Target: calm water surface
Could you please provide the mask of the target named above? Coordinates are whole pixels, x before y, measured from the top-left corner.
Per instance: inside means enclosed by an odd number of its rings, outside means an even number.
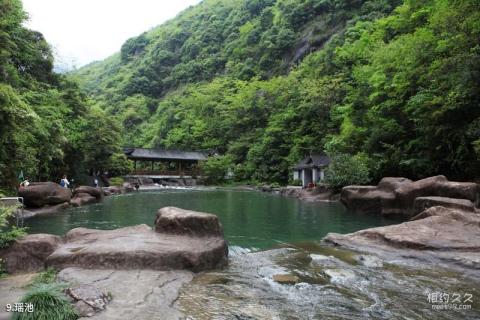
[[[172,206],[215,214],[219,217],[230,245],[253,249],[263,249],[285,243],[294,243],[312,240],[319,240],[330,232],[347,233],[370,227],[396,223],[397,221],[372,215],[361,215],[350,213],[339,203],[308,203],[297,199],[250,191],[226,190],[159,190],[157,191],[141,192],[118,196],[106,197],[103,203],[70,209],[66,213],[45,217],[39,217],[26,221],[30,233],[50,233],[62,235],[72,228],[79,227],[102,229],[111,229],[145,223],[149,225],[153,225],[157,210],[166,206]]]

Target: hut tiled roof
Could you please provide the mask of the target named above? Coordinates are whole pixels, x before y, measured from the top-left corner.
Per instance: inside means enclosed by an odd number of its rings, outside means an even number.
[[[307,168],[315,168],[328,166],[330,163],[330,159],[328,156],[324,155],[320,155],[316,154],[318,155],[312,155],[308,156],[299,162],[294,168],[294,170],[299,170]]]

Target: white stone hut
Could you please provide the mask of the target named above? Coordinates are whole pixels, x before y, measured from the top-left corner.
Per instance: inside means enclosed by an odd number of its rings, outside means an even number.
[[[329,157],[325,155],[310,155],[305,158],[296,165],[293,169],[293,180],[302,180],[302,186],[307,187],[311,183],[316,184],[322,181],[325,177],[325,170],[330,163]]]

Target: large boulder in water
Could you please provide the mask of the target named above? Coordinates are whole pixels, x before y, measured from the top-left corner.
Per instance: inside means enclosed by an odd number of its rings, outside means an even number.
[[[99,188],[97,188],[89,186],[80,186],[74,189],[74,196],[81,193],[86,194],[88,194],[97,199],[97,201],[101,201],[101,200],[103,197],[103,191]]]
[[[417,198],[432,197],[438,197],[468,200],[477,206],[480,204],[480,187],[478,184],[469,182],[449,182],[445,176],[435,176],[417,181],[412,181],[408,179],[391,177],[383,178],[377,186],[348,186],[342,189],[341,196],[341,201],[350,209],[354,211],[380,213],[384,215],[398,214],[410,217],[419,212],[415,208],[415,201]]]
[[[72,194],[70,189],[61,187],[59,184],[52,182],[35,182],[26,187],[21,187],[18,192],[18,196],[24,198],[24,202],[27,207],[41,207],[45,205],[54,205],[69,202],[71,198]]]
[[[223,229],[216,215],[212,214],[186,210],[174,207],[164,207],[158,211],[156,220],[155,221],[155,229],[157,232],[177,235],[187,235],[197,237],[223,237]]]

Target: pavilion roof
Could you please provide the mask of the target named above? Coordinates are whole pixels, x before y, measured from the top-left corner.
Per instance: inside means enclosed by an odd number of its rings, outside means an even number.
[[[124,153],[129,159],[138,160],[193,160],[191,161],[207,160],[208,156],[208,152],[191,151],[171,150],[159,149],[137,148],[124,148]]]

